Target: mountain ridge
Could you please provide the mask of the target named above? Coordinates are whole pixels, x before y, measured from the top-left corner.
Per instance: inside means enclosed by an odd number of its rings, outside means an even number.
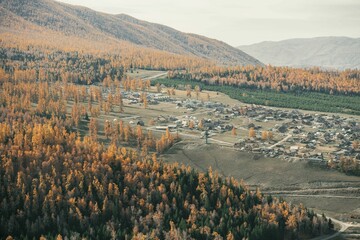
[[[217,40],[194,34],[180,32],[170,27],[137,19],[125,14],[118,14],[114,15],[95,11],[89,8],[81,6],[75,6],[50,0],[37,0],[33,1],[13,0],[0,0],[0,6],[28,22],[52,31],[61,32],[68,36],[73,36],[96,40],[113,39],[127,42],[144,47],[160,50],[183,55],[191,55],[215,61],[220,64],[233,65],[262,65],[262,63],[248,54],[225,43]],[[5,25],[2,22],[1,26]]]
[[[336,69],[340,70],[349,69],[360,69],[360,38],[342,37],[344,36],[330,36],[326,37],[302,38],[287,39],[280,41],[266,41],[250,45],[239,46],[238,48],[251,55],[257,58],[264,63],[276,66],[306,67],[319,67],[327,69]]]

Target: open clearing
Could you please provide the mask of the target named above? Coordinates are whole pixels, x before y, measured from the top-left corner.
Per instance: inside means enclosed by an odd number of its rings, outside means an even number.
[[[360,212],[360,177],[348,176],[342,173],[338,172],[311,166],[303,162],[288,162],[283,160],[258,156],[254,158],[254,154],[238,151],[234,149],[213,144],[196,143],[188,141],[176,145],[165,154],[162,158],[167,162],[176,162],[191,166],[199,170],[204,171],[210,167],[224,176],[231,176],[239,179],[243,179],[251,188],[260,187],[263,193],[270,193],[275,196],[283,196],[285,199],[294,203],[303,203],[308,207],[329,214],[333,217],[340,219],[350,219],[351,216],[359,216]]]

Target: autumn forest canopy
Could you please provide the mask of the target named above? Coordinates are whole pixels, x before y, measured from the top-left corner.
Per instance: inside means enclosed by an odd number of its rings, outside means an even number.
[[[147,89],[148,84],[126,78],[126,72],[146,66],[152,69],[196,69],[196,64],[187,58],[173,59],[153,56],[152,66],[149,59],[117,55],[97,55],[73,52],[43,50],[30,46],[26,49],[2,47],[0,56],[2,64],[0,74],[1,93],[0,102],[0,141],[1,163],[0,173],[1,217],[1,237],[29,238],[45,236],[49,239],[62,236],[79,236],[91,238],[140,238],[144,236],[160,239],[178,237],[206,238],[217,239],[223,238],[236,239],[242,238],[261,239],[269,235],[274,239],[288,239],[314,236],[329,232],[333,225],[330,221],[313,213],[302,206],[295,206],[284,201],[249,189],[246,185],[230,178],[222,178],[215,172],[199,173],[187,167],[162,163],[156,155],[177,139],[169,133],[158,140],[147,133],[119,124],[101,127],[96,123],[96,117],[108,111],[122,112],[121,88]],[[98,140],[97,133],[100,128],[105,131],[110,141],[106,146]],[[110,87],[113,93],[103,100],[101,87]],[[88,125],[89,133],[82,136],[77,129],[82,124]],[[87,91],[84,85],[100,84],[93,86]],[[72,107],[67,107],[70,102]]]
[[[181,70],[169,71],[168,78],[156,80],[155,82],[171,87],[177,87],[187,85],[193,87],[198,86],[205,90],[222,92],[237,100],[247,103],[295,109],[300,109],[325,112],[354,114],[360,115],[359,76],[359,70],[331,71],[322,70],[318,68],[304,69],[300,69],[285,67],[276,67],[270,66],[262,67],[246,66],[244,67],[214,67],[189,70]]]
[[[173,45],[169,39],[163,47],[154,36],[140,38],[137,29],[156,29],[166,39],[166,33],[174,30],[136,20],[126,16],[104,15],[113,25],[102,25],[97,22],[81,25],[75,19],[84,18],[92,11],[80,8],[70,11],[68,6],[49,1],[36,1],[39,8],[51,4],[58,7],[60,16],[54,13],[52,18],[37,16],[32,1],[23,3],[33,11],[22,11],[19,1],[0,1],[1,26],[0,33],[0,239],[63,239],[68,238],[109,239],[306,239],[333,232],[334,226],[331,220],[315,213],[301,204],[297,205],[250,188],[243,181],[220,175],[210,168],[203,173],[179,164],[163,163],[160,156],[181,138],[168,130],[158,136],[138,125],[134,127],[121,120],[113,119],[99,120],[105,117],[124,114],[123,91],[139,93],[143,109],[147,107],[146,91],[155,83],[173,86],[169,94],[175,95],[175,88],[184,85],[226,93],[245,102],[277,106],[305,108],[304,104],[319,96],[324,96],[323,100],[338,99],[326,108],[330,111],[360,114],[360,70],[328,71],[317,68],[307,69],[265,66],[255,59],[223,43],[196,35],[176,33],[179,48],[169,52]],[[165,70],[168,78],[153,81],[131,78],[129,74],[140,70]],[[124,29],[115,24],[125,21]],[[118,35],[110,35],[111,26]],[[127,39],[120,34],[128,31]],[[134,40],[135,36],[139,37],[139,44]],[[215,54],[217,47],[223,51]],[[88,32],[94,28],[97,32]]]

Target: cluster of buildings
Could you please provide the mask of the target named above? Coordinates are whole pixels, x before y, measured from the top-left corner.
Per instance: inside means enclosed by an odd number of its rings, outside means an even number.
[[[288,160],[305,160],[309,162],[324,165],[329,161],[338,162],[342,156],[346,156],[354,158],[360,161],[360,148],[354,148],[354,142],[360,140],[360,124],[352,117],[348,118],[337,115],[306,113],[295,110],[287,110],[273,109],[254,105],[245,109],[244,115],[251,119],[254,122],[248,127],[261,128],[261,123],[272,121],[276,122],[272,130],[285,138],[277,144],[273,141],[261,141],[259,137],[255,139],[248,139],[234,145],[241,149],[257,153],[261,153],[269,157],[279,157]]]
[[[173,103],[175,108],[183,110],[186,115],[180,116],[169,116],[159,115],[155,120],[157,129],[184,130],[208,130],[211,134],[222,133],[233,129],[232,119],[237,118],[244,118],[248,122],[247,129],[254,128],[257,133],[257,137],[251,138],[241,136],[234,147],[244,151],[249,151],[261,154],[267,157],[273,157],[282,158],[286,160],[303,160],[313,163],[326,165],[328,161],[338,162],[342,156],[348,156],[360,161],[360,148],[354,148],[353,142],[360,140],[360,123],[352,117],[344,117],[339,115],[308,113],[296,110],[286,110],[254,105],[243,107],[235,106],[231,107],[218,102],[208,101],[202,101],[194,99],[182,99],[171,96],[165,93],[148,93],[146,94],[148,104],[158,104],[161,102],[169,102]],[[142,95],[138,92],[129,92],[123,91],[122,94],[124,100],[131,104],[142,103]],[[276,141],[271,139],[264,140],[260,133],[262,131],[272,131],[276,137]]]

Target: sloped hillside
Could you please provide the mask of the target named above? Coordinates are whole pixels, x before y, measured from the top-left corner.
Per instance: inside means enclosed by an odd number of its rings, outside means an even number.
[[[99,41],[107,40],[111,41],[116,40],[121,40],[142,46],[184,55],[193,55],[213,60],[219,63],[224,64],[233,65],[237,64],[244,65],[261,65],[261,62],[239,50],[222,42],[193,34],[189,34],[181,32],[166,26],[147,22],[139,20],[124,14],[114,15],[97,12],[87,8],[60,3],[49,0],[35,0],[31,1],[17,0],[1,0],[0,6],[14,14],[35,25],[43,27],[48,30],[60,32],[68,36],[72,36]],[[6,25],[5,21],[1,21],[2,26]]]
[[[360,38],[334,37],[318,37],[320,38],[300,39],[292,39],[276,42],[263,42],[246,46],[241,46],[238,48],[257,58],[264,63],[276,66],[310,67],[316,66],[329,69],[360,69]]]

